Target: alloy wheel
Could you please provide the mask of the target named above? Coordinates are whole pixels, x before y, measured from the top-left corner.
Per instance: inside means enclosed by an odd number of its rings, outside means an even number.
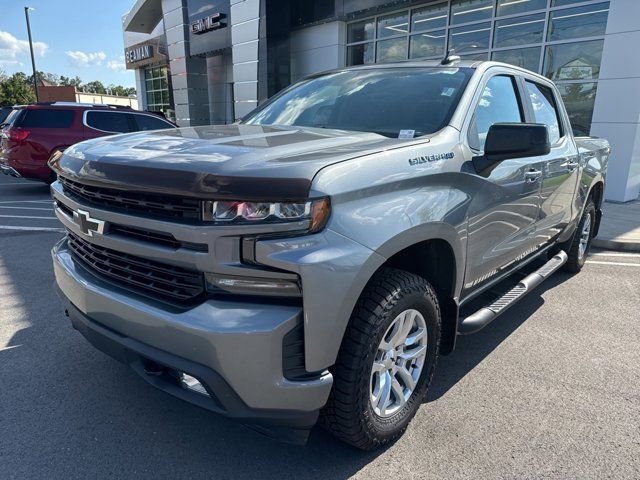
[[[399,314],[392,322],[383,337],[377,349],[372,368],[370,384],[370,401],[375,414],[383,418],[392,416],[404,406],[411,396],[420,378],[424,365],[427,352],[427,344],[428,338],[425,319],[421,313],[414,309],[408,309]]]

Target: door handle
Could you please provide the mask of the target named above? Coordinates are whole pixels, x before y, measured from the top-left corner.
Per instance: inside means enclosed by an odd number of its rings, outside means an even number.
[[[535,182],[542,177],[542,171],[534,169],[531,169],[525,173],[525,181],[528,183],[533,183]]]
[[[579,167],[579,163],[575,161],[568,161],[563,163],[559,166],[567,168],[568,170],[572,171],[578,168]]]

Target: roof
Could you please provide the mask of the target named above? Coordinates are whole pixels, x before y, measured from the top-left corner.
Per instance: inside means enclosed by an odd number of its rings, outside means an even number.
[[[32,104],[15,106],[14,108],[30,109],[51,108],[63,108],[67,109],[71,108],[86,109],[99,109],[122,110],[133,110],[131,107],[125,106],[102,104],[81,103],[75,102],[40,102]]]

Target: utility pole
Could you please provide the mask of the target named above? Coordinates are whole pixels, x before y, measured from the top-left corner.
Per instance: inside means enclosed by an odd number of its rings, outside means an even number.
[[[30,26],[29,14],[29,10],[34,10],[30,7],[26,6],[24,8],[26,20],[30,50],[33,73],[34,92],[35,90],[36,101],[39,101],[39,96],[37,80],[37,74],[33,46],[31,31]]]

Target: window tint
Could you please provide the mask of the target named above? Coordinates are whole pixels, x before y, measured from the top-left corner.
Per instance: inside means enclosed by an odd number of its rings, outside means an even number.
[[[453,0],[451,4],[452,22],[454,24],[459,24],[491,18],[493,12],[495,0]]]
[[[490,79],[484,89],[475,112],[469,133],[469,140],[470,146],[479,150],[483,150],[489,128],[496,123],[519,123],[523,121],[521,108],[516,91],[515,83],[512,77],[504,76],[495,76]]]
[[[400,61],[407,59],[407,39],[403,37],[403,38],[388,39],[377,43],[376,62],[382,62]]]
[[[552,90],[548,87],[527,81],[526,83],[533,109],[535,122],[547,125],[549,132],[549,140],[552,145],[558,142],[561,136],[559,117],[554,96]]]
[[[87,114],[87,124],[91,127],[100,130],[113,133],[124,133],[131,132],[132,130],[129,123],[128,114],[117,112],[109,112],[89,111]]]
[[[446,34],[446,30],[440,30],[414,35],[410,37],[410,58],[414,58],[440,56],[444,56],[445,50]]]
[[[544,63],[544,72],[545,76],[555,81],[562,80],[576,80],[580,79],[593,80],[598,79],[603,49],[604,40],[597,40],[584,42],[552,45],[547,45]]]
[[[158,118],[148,115],[141,115],[135,114],[131,116],[134,118],[137,125],[137,129],[135,130],[141,131],[154,130],[172,128],[172,125]]]
[[[471,52],[475,50],[482,50],[489,49],[491,33],[491,23],[482,23],[449,29],[449,48],[454,48],[457,53],[467,52]]]
[[[563,98],[564,102],[571,124],[575,136],[586,136],[590,134],[591,125],[597,88],[597,83],[571,83],[569,84],[562,84],[558,86],[560,93]]]
[[[547,4],[547,0],[527,0],[523,1],[513,0],[498,0],[498,16],[517,14],[546,8]]]
[[[9,115],[13,110],[10,108],[4,108],[4,107],[0,109],[0,124],[5,123],[5,121]]]
[[[22,115],[15,125],[24,128],[69,128],[73,123],[75,112],[72,110],[48,109],[24,109]]]
[[[538,71],[541,52],[541,47],[532,47],[530,48],[522,48],[497,51],[492,54],[492,60],[514,65],[533,71]]]
[[[439,3],[441,4],[431,5],[413,11],[411,21],[411,31],[414,32],[429,30],[446,27],[449,7],[446,3]]]
[[[405,12],[379,17],[378,21],[377,34],[379,39],[397,35],[400,34],[407,33],[409,28],[408,12]]]
[[[548,41],[569,39],[583,37],[600,36],[605,34],[609,8],[609,2],[597,4],[553,11],[550,16],[550,22],[548,30]]]
[[[532,15],[502,20],[496,22],[496,28],[494,34],[494,47],[504,47],[538,43],[542,41],[545,18],[545,14],[536,14]]]

